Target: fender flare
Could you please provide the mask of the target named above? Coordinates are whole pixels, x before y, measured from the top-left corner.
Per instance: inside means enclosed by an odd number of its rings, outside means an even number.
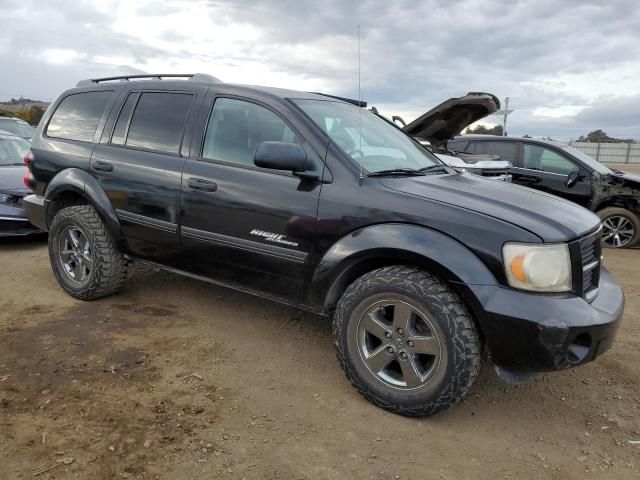
[[[109,199],[97,180],[85,171],[77,168],[69,168],[57,173],[48,184],[44,193],[44,197],[46,201],[47,207],[58,197],[65,192],[71,191],[85,198],[96,210],[105,224],[105,226],[116,242],[120,242],[124,240],[119,220],[113,207]]]
[[[448,282],[459,284],[494,285],[498,283],[486,265],[468,248],[454,239],[442,233],[428,228],[410,224],[388,223],[364,227],[345,236],[332,245],[318,263],[311,277],[308,302],[322,312],[328,312],[333,308],[345,288],[354,278],[371,270],[377,259],[393,260],[400,264],[404,263],[422,266]]]

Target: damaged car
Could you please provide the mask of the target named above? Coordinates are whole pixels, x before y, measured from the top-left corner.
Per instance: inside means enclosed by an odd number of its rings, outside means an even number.
[[[512,178],[510,173],[511,163],[497,155],[478,154],[459,152],[455,152],[448,147],[449,140],[458,135],[468,126],[497,111],[501,107],[498,98],[491,94],[479,92],[469,92],[467,95],[449,99],[425,113],[415,120],[407,124],[400,116],[392,116],[393,121],[397,124],[408,134],[413,137],[422,145],[433,152],[438,158],[451,167],[458,171],[464,171],[485,177],[510,182]]]
[[[0,237],[11,236],[20,236],[40,232],[37,228],[30,224],[22,204],[22,198],[32,192],[23,185],[23,178],[27,170],[23,162],[23,158],[30,148],[29,142],[17,136],[0,131]]]
[[[561,197],[578,204],[593,211],[601,218],[603,230],[602,241],[604,246],[611,248],[628,248],[637,245],[640,239],[640,175],[626,172],[604,165],[577,149],[563,143],[550,140],[484,135],[462,135],[448,142],[448,148],[455,151],[457,155],[499,155],[502,159],[512,162],[511,174],[515,183]]]

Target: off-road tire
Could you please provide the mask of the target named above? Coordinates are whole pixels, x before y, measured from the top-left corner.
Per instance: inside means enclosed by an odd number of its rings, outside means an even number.
[[[443,282],[426,271],[409,266],[391,266],[375,270],[364,275],[348,286],[337,304],[333,322],[333,331],[338,360],[347,378],[363,396],[378,406],[400,415],[412,417],[431,416],[452,406],[462,399],[470,388],[479,371],[481,355],[481,341],[476,327],[469,311],[458,295]],[[435,321],[443,334],[442,339],[446,344],[447,362],[443,377],[427,392],[396,391],[366,372],[362,374],[364,362],[358,351],[350,351],[348,338],[349,324],[359,320],[352,315],[369,297],[380,294],[400,294],[410,299],[430,314],[431,321]]]
[[[79,205],[61,209],[56,213],[49,230],[49,256],[53,272],[60,286],[72,297],[83,300],[92,300],[112,294],[121,289],[127,277],[128,262],[116,246],[95,209],[90,205]],[[83,285],[79,285],[72,281],[63,269],[60,259],[60,235],[69,227],[73,227],[82,231],[91,244],[93,260],[93,267],[87,282]]]
[[[596,212],[603,222],[608,218],[613,217],[625,217],[633,226],[635,232],[631,240],[623,246],[619,247],[608,245],[603,242],[603,246],[610,248],[629,248],[637,244],[640,239],[640,218],[632,212],[623,208],[615,207],[608,207]]]

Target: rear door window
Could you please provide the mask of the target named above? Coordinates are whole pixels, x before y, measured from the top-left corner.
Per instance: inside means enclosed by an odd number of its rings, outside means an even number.
[[[125,145],[129,147],[155,151],[177,155],[179,151],[186,121],[195,95],[183,93],[157,92],[143,92],[141,94],[131,120],[126,139]],[[120,135],[121,128],[121,120],[119,117],[114,133]],[[121,117],[127,112],[121,112]],[[116,139],[121,139],[119,135]]]
[[[107,105],[114,91],[97,91],[95,92],[89,92],[73,94],[64,98],[55,111],[48,125],[46,133],[49,137],[88,142],[92,141],[101,118]]]
[[[468,150],[471,153],[491,155],[498,155],[502,161],[503,160],[515,163],[516,155],[516,143],[503,141],[496,142],[486,141],[482,141],[480,142],[473,142]]]

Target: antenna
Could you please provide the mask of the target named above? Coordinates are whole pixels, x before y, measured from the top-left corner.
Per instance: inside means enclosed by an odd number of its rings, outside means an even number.
[[[362,108],[361,81],[361,60],[360,37],[360,26],[358,23],[357,30],[358,52],[358,83],[359,123],[359,147],[360,153],[362,150]],[[363,179],[362,163],[359,161],[358,163],[360,171],[360,179]]]

